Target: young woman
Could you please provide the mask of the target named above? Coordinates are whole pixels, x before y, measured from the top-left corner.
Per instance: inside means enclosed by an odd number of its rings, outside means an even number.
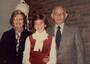
[[[39,15],[35,15],[32,20],[32,24],[34,29],[35,29],[35,31],[31,36],[27,37],[25,44],[25,48],[23,58],[23,64],[56,64],[56,48],[55,41],[54,37],[50,36],[46,31],[47,25],[48,24],[46,19],[45,16],[38,14]]]

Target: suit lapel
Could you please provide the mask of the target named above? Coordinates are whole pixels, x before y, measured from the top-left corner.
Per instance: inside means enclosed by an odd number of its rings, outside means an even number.
[[[69,30],[67,29],[69,29],[67,25],[65,24],[63,29],[62,36],[59,48],[60,49],[64,48],[66,43],[67,36],[69,32]]]
[[[12,37],[11,37],[13,40],[15,44],[16,42],[16,37],[15,30],[13,28],[11,31]]]

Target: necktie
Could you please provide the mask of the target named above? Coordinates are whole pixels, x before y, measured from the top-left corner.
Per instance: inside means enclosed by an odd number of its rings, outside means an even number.
[[[57,48],[59,48],[61,37],[61,35],[60,26],[57,27],[56,38],[56,44]]]
[[[16,49],[17,53],[19,48],[19,43],[20,37],[19,33],[16,33],[17,37],[17,42]]]

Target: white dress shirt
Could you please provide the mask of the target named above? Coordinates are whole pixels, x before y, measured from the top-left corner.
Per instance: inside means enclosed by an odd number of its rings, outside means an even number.
[[[43,40],[47,39],[48,35],[45,30],[41,33],[37,32],[35,32],[32,36],[36,41],[34,49],[34,51],[38,51],[38,50],[42,51],[43,45]],[[29,37],[27,37],[25,44],[25,48],[23,56],[23,64],[31,64],[29,60],[30,56],[30,49],[31,45]],[[50,53],[49,62],[46,64],[56,64],[56,51],[55,38],[53,36],[51,47]]]
[[[56,37],[57,27],[60,26],[61,35],[62,34],[64,26],[64,23],[60,24],[62,25],[58,25],[56,24],[54,28],[55,28],[54,34],[55,34]]]

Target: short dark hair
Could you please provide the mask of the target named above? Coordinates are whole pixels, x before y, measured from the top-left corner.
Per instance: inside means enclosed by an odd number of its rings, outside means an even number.
[[[48,23],[48,21],[45,15],[43,14],[37,14],[33,16],[32,21],[32,26],[34,29],[35,21],[39,19],[44,21],[44,22],[46,25],[45,29],[49,26]]]
[[[16,10],[12,12],[14,13],[11,14],[10,21],[10,25],[14,26],[13,25],[14,18],[17,17],[15,16],[19,14],[23,16],[24,23],[23,21],[24,25],[24,28],[27,23],[27,19],[24,13],[19,10]]]

